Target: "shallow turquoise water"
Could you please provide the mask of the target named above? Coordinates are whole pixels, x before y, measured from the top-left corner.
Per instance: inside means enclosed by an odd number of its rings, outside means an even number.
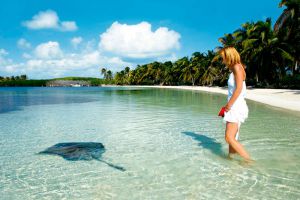
[[[242,143],[256,161],[251,165],[244,163],[237,157],[232,160],[227,159],[227,146],[224,140],[224,123],[217,116],[219,109],[226,101],[226,96],[201,92],[166,89],[150,89],[120,87],[116,88],[0,88],[0,170],[0,199],[165,199],[300,199],[300,114],[249,101],[249,118],[241,128],[240,138]],[[107,150],[102,156],[104,160],[126,168],[125,172],[117,170],[96,160],[88,161],[68,161],[58,156],[40,155],[36,153],[59,142],[102,142]]]

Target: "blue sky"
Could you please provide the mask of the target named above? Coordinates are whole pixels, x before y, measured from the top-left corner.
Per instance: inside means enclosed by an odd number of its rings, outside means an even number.
[[[6,76],[26,74],[31,78],[49,78],[67,76],[85,76],[100,77],[99,68],[106,67],[116,72],[127,66],[134,68],[137,64],[147,63],[156,60],[160,61],[175,60],[184,56],[190,56],[193,52],[210,50],[219,45],[218,38],[239,28],[244,22],[251,21],[264,20],[268,17],[272,18],[273,23],[282,12],[282,8],[278,8],[279,0],[225,1],[217,0],[205,1],[187,0],[183,1],[159,0],[144,1],[132,0],[123,1],[119,0],[106,1],[94,0],[78,0],[74,1],[66,0],[2,0],[0,8],[0,76]]]

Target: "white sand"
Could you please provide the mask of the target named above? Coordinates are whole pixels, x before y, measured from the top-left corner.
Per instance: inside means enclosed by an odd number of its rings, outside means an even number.
[[[246,99],[249,99],[258,102],[281,108],[287,109],[295,111],[300,111],[300,90],[278,89],[247,89],[247,95]],[[192,86],[133,86],[136,87],[144,87],[163,88],[182,89],[187,90],[206,91],[204,92],[220,93],[226,95],[227,95],[227,88],[215,87]]]

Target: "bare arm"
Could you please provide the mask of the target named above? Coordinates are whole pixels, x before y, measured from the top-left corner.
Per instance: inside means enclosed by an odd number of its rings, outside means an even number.
[[[238,64],[236,64],[233,68],[232,70],[234,75],[236,87],[234,91],[232,96],[226,105],[225,108],[226,111],[229,111],[236,100],[239,96],[242,90],[243,84],[243,80],[244,72],[242,67]]]

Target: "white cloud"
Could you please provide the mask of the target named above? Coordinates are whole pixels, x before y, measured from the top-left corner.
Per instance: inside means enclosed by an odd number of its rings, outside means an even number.
[[[71,39],[71,43],[74,48],[78,48],[77,47],[82,41],[83,40],[82,37],[74,37]]]
[[[51,10],[47,10],[45,11],[41,11],[37,14],[33,16],[31,20],[26,21],[22,23],[23,25],[24,26],[30,29],[35,29],[33,30],[42,29],[55,29],[63,31],[74,31],[78,29],[76,22],[72,21],[60,21],[60,20],[56,12]]]
[[[32,56],[31,55],[27,53],[23,53],[22,56],[23,58],[28,59],[32,58]]]
[[[157,61],[162,62],[171,61],[172,62],[176,62],[174,61],[178,60],[178,58],[175,53],[171,53],[173,54],[163,57],[159,57],[158,56]]]
[[[24,38],[20,38],[17,42],[17,46],[21,49],[27,49],[31,48],[31,44],[25,39]]]
[[[41,11],[37,14],[33,16],[32,20],[23,22],[23,25],[30,29],[37,29],[54,28],[58,28],[59,19],[55,11],[49,10],[45,11]]]
[[[95,51],[93,50],[97,49],[97,41],[95,39],[91,39],[93,40],[90,40],[86,42],[85,43],[83,46],[83,51],[87,53],[88,52]]]
[[[118,67],[122,68],[126,65],[131,65],[131,63],[124,62],[124,61],[119,58],[117,60],[116,58],[112,59],[108,57],[104,56],[98,51],[92,51],[94,52],[74,54],[76,53],[65,54],[64,57],[56,59],[30,59],[27,63],[29,67],[34,68],[54,68],[62,70],[76,70],[81,69],[81,70],[93,67],[97,67],[98,68],[102,65],[107,65],[113,67]]]
[[[1,57],[4,56],[8,55],[8,52],[4,49],[0,49],[0,55]]]
[[[114,56],[113,58],[102,55],[99,51],[95,50],[90,52],[74,53],[67,53],[62,56],[64,57],[47,57],[48,54],[39,55],[35,55],[36,52],[34,50],[34,55],[26,55],[27,61],[19,63],[10,62],[6,62],[0,70],[10,75],[23,74],[27,74],[31,78],[48,78],[68,76],[86,76],[95,77],[100,76],[99,69],[103,66],[107,66],[113,71],[119,71],[125,67],[123,66],[133,66],[133,64],[124,61],[120,58]],[[48,47],[52,45],[44,45]],[[43,44],[49,44],[49,42]]]
[[[36,47],[34,52],[37,58],[48,59],[58,58],[62,56],[63,54],[62,49],[61,51],[60,46],[58,42],[49,41],[49,42],[44,43],[40,44]]]
[[[125,57],[138,58],[146,58],[155,57],[167,54],[169,54],[172,50],[180,48],[179,40],[180,38],[180,34],[176,32],[165,27],[161,27],[154,31],[151,30],[151,25],[147,22],[142,22],[138,24],[134,25],[121,24],[115,21],[111,26],[111,27],[106,30],[106,32],[100,35],[100,41],[99,45],[100,49],[120,55]]]
[[[7,58],[6,56],[9,54],[6,50],[1,48],[0,51],[0,67],[7,65],[12,63],[12,60]]]
[[[78,29],[78,28],[75,22],[73,21],[63,21],[65,22],[61,22],[61,30],[64,31],[74,31]]]

